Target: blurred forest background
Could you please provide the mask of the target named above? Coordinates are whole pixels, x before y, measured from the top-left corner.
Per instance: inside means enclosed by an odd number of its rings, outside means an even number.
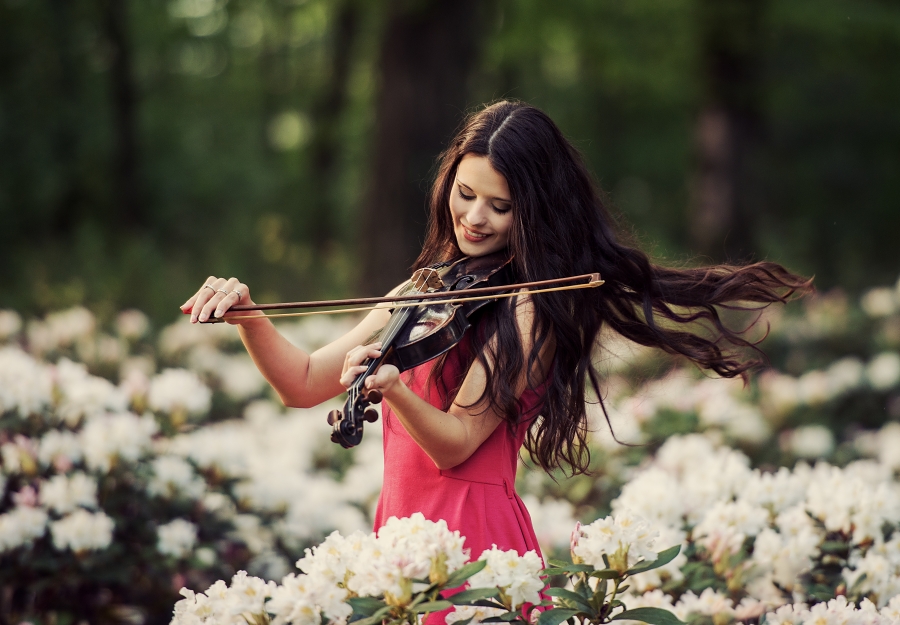
[[[584,153],[603,188],[654,257],[671,262],[771,259],[816,278],[820,288],[842,287],[855,293],[871,285],[893,283],[900,268],[900,62],[900,4],[887,0],[657,0],[540,2],[536,0],[0,0],[0,305],[29,315],[82,303],[102,316],[137,306],[162,324],[177,315],[176,309],[210,274],[241,277],[259,302],[385,291],[406,276],[424,228],[424,198],[436,156],[469,109],[498,98],[519,98],[545,109]]]

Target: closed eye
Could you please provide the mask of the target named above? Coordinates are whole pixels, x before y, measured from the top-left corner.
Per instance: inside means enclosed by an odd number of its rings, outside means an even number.
[[[462,187],[458,185],[458,195],[463,199],[469,201],[474,200],[476,196],[474,195],[466,195],[463,191]]]

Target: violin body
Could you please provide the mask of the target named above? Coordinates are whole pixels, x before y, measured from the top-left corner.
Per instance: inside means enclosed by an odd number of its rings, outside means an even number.
[[[382,364],[392,364],[402,372],[413,368],[440,356],[458,344],[471,326],[471,319],[478,311],[497,300],[486,298],[475,301],[454,302],[393,310],[391,319],[382,332],[382,356],[362,363],[368,368],[354,382],[348,390],[348,398],[342,410],[329,412],[328,421],[333,427],[331,439],[346,448],[358,445],[362,438],[364,422],[377,421],[377,412],[370,406],[382,400],[379,391],[365,391],[365,381]],[[440,292],[452,298],[454,294],[464,295],[466,289],[490,286],[501,286],[509,283],[511,257],[504,251],[481,257],[465,257],[417,271],[397,295]]]

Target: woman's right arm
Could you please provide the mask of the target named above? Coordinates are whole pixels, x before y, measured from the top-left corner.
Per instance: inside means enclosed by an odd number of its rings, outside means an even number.
[[[387,308],[372,311],[348,333],[310,355],[288,341],[261,312],[227,312],[236,304],[252,305],[249,288],[234,278],[227,280],[210,276],[197,293],[182,305],[182,310],[191,310],[191,323],[208,320],[210,316],[224,316],[227,322],[230,316],[252,316],[257,318],[228,321],[239,326],[240,336],[249,354],[264,377],[274,388],[285,405],[292,407],[311,407],[337,396],[347,390],[339,381],[348,351],[363,343],[376,331],[384,327],[391,315]]]

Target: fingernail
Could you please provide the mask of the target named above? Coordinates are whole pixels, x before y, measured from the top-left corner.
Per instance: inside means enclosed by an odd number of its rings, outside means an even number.
[[[216,310],[214,314],[216,318],[218,318],[222,316],[222,311]]]

